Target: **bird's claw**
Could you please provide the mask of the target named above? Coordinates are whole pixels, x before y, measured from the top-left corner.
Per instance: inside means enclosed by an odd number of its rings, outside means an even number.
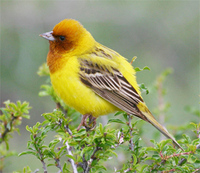
[[[80,124],[79,125],[77,129],[77,131],[79,131],[82,125],[83,126],[86,128],[86,131],[93,130],[95,129],[96,125],[96,118],[91,115],[85,114],[85,116],[84,114]],[[87,122],[87,120],[89,117],[89,122]]]

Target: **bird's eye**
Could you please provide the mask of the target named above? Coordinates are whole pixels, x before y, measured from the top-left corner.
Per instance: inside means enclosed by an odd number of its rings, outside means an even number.
[[[59,36],[59,39],[62,41],[66,40],[65,39],[65,37],[63,36]]]

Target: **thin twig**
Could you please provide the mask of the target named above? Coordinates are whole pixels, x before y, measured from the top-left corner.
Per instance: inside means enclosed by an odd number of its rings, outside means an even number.
[[[194,153],[193,151],[188,151],[190,152],[187,152],[176,154],[171,155],[164,157],[164,161],[165,160],[169,159],[173,157],[178,157],[182,155],[188,155]]]
[[[42,163],[43,167],[42,167],[44,171],[44,173],[48,173],[47,170],[46,164],[43,159],[39,161],[43,162]]]
[[[100,147],[96,147],[93,152],[93,153],[88,161],[85,159],[85,155],[83,154],[82,160],[84,161],[80,163],[78,163],[78,166],[82,167],[84,171],[83,173],[89,173],[90,169],[90,166],[95,159],[96,159],[95,155],[97,151],[101,149]]]
[[[200,149],[200,144],[198,144],[197,146],[196,144],[196,149]]]
[[[39,169],[37,169],[32,173],[36,173],[39,172]]]
[[[60,162],[59,158],[56,158],[54,159],[57,164],[56,165],[57,168],[59,168],[59,172],[63,172],[62,167],[60,163]]]
[[[88,173],[89,172],[89,168],[87,160],[85,159],[85,155],[84,153],[82,158],[83,162],[79,162],[77,166],[79,166],[83,168],[84,172],[82,173]]]
[[[176,169],[174,167],[173,169],[167,171],[163,171],[160,173],[167,173],[176,171]]]
[[[72,131],[69,129],[68,125],[65,125],[64,127],[67,132],[68,132],[71,137],[72,135]]]
[[[131,120],[132,119],[130,115],[128,115],[128,119],[129,119],[128,125],[130,130],[130,132],[129,132],[131,137],[130,142],[130,148],[133,152],[134,150],[133,138],[132,129],[133,131],[132,127]]]
[[[200,168],[197,169],[193,172],[191,173],[198,173],[199,170],[200,172]]]
[[[124,173],[131,171],[131,169],[129,168],[125,170],[124,169]]]
[[[183,163],[187,161],[187,159],[183,158],[179,161],[178,166],[179,164],[179,166],[183,164]],[[200,148],[200,144],[198,144],[197,146],[196,144],[196,149],[199,149]],[[191,153],[187,152],[185,153],[189,153],[189,154]],[[190,152],[192,153],[191,150]]]
[[[47,169],[45,161],[44,163],[43,154],[41,152],[40,148],[36,148],[37,152],[39,153],[40,159],[39,159],[41,162],[43,166],[42,167],[44,171],[44,173],[47,173]],[[36,138],[36,135],[33,137]]]
[[[120,145],[124,143],[124,133],[119,131],[117,136],[118,140],[118,143],[114,145],[116,146],[112,146],[110,147],[115,149]]]
[[[63,109],[65,108],[60,104],[62,103],[58,102],[56,104],[57,108],[61,110],[66,116],[68,111],[67,109]]]
[[[69,160],[72,166],[73,172],[74,173],[78,173],[77,169],[77,165],[76,167],[74,160],[70,158],[69,159]],[[71,151],[71,147],[69,146],[68,142],[65,142],[65,143],[67,150],[68,154],[72,156],[73,156],[73,155]]]
[[[42,157],[44,156],[42,155],[40,150],[39,148],[38,152],[40,156],[41,159],[40,160],[43,166],[42,167],[44,171],[44,173],[47,173],[47,169],[46,164],[43,159]]]
[[[12,118],[10,122],[10,124],[8,127],[7,123],[4,124],[5,130],[0,136],[2,140],[0,140],[0,144],[1,143],[3,142],[6,135],[8,133],[12,130],[13,126],[13,124],[14,120],[18,118],[18,117],[13,115],[13,113],[11,113]]]
[[[69,158],[69,162],[71,163],[73,171],[73,173],[78,173],[76,164],[75,163],[73,159]],[[70,147],[68,143],[69,142],[65,142],[66,148],[69,155],[73,156],[72,151],[71,152],[72,148],[71,145]],[[70,130],[68,125],[65,125],[64,127],[67,132],[68,132],[70,136],[74,136],[72,134],[72,131]]]
[[[175,154],[161,158],[163,157],[160,158],[164,159],[160,162],[160,164],[155,166],[154,169],[157,168],[161,167],[159,166],[165,163],[167,159],[174,157],[178,157],[182,155],[188,155],[194,153],[193,151],[188,151],[190,152],[178,153],[180,154]],[[183,158],[179,161],[178,166],[180,166],[185,162],[188,160],[184,158]],[[196,149],[199,149],[200,148],[200,144],[199,143],[196,147]]]
[[[134,151],[134,147],[133,138],[133,132],[132,134],[133,128],[131,122],[132,118],[131,115],[128,115],[128,120],[129,120],[128,124],[130,132],[131,139],[130,140],[130,147],[131,151]],[[131,157],[133,162],[134,162],[134,159],[132,155]],[[137,171],[133,172],[135,173]],[[128,172],[128,171],[127,170],[127,172]]]

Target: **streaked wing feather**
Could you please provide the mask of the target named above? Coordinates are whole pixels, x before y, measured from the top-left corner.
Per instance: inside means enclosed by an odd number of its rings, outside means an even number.
[[[117,69],[113,69],[111,73],[108,69],[107,69],[101,65],[92,63],[81,59],[80,62],[80,78],[83,83],[89,87],[97,94],[111,103],[122,110],[128,113],[129,114],[133,114],[138,117],[146,121],[148,121],[147,120],[137,107],[138,102],[143,102],[143,100],[134,88],[126,79]]]

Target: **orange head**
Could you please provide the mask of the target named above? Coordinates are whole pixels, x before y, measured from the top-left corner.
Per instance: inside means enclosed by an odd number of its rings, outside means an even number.
[[[47,58],[47,63],[49,67],[51,73],[55,72],[58,69],[63,65],[63,62],[66,62],[69,57],[78,56],[90,50],[94,47],[95,43],[94,39],[91,35],[78,21],[71,19],[66,19],[54,26],[53,31],[51,31],[40,35],[40,36],[48,40],[49,40],[50,46],[49,52]]]
[[[87,41],[89,39],[93,40],[92,36],[90,34],[78,21],[71,19],[65,19],[61,21],[61,22],[54,26],[53,31],[52,31],[39,35],[48,40],[49,40],[50,44],[50,51],[57,53],[64,53],[64,54],[72,51],[83,46],[81,43],[83,43],[83,38],[87,37]]]

